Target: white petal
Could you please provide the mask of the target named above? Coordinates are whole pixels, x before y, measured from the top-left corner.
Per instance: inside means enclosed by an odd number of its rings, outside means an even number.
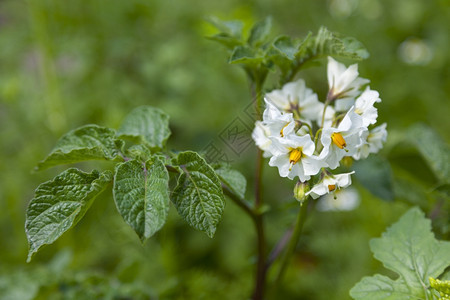
[[[290,171],[289,170],[290,165],[289,160],[289,156],[287,155],[276,155],[278,156],[273,156],[269,161],[269,165],[278,168],[280,176],[283,177],[287,177]]]

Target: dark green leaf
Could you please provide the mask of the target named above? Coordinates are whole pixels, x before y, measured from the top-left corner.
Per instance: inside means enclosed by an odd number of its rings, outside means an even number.
[[[178,179],[178,183],[172,194],[172,199],[180,215],[193,227],[206,233],[209,237],[213,237],[224,210],[225,203],[220,181],[211,166],[209,166],[203,158],[194,152],[187,151],[180,153],[176,159],[176,164],[182,168],[183,172]]]
[[[59,140],[54,148],[47,158],[39,163],[36,169],[39,170],[45,169],[56,165],[74,163],[89,160],[102,160],[121,161],[123,160],[119,154],[120,149],[123,145],[123,141],[117,140],[115,130],[95,125],[87,125],[71,131],[66,134]]]
[[[143,242],[150,237],[162,227],[166,220],[168,212],[169,196],[168,188],[169,176],[164,164],[157,157],[153,157],[144,164],[136,160],[132,160],[119,164],[116,169],[113,192],[115,202],[118,210],[124,219],[135,231]]]
[[[118,137],[126,137],[131,138],[138,142],[143,143],[152,148],[162,149],[170,135],[169,122],[169,116],[159,109],[149,106],[142,106],[135,109],[126,117],[117,133]]]
[[[394,195],[392,183],[392,173],[390,165],[388,161],[378,156],[371,156],[366,159],[357,161],[356,161],[353,167],[355,171],[355,176],[360,183],[374,195],[382,199],[390,201],[394,199]]]
[[[27,209],[25,227],[29,245],[28,261],[30,261],[34,253],[38,251],[40,247],[46,244],[51,244],[65,232],[77,224],[79,220],[83,217],[97,195],[102,192],[105,187],[112,180],[112,174],[108,171],[101,173],[95,170],[89,174],[76,169],[70,168],[53,179],[42,184],[36,189],[35,196],[31,201]]]
[[[429,277],[437,278],[450,264],[450,242],[436,240],[431,230],[431,221],[425,218],[423,213],[416,207],[409,210],[398,222],[393,225],[379,238],[371,240],[370,246],[375,258],[381,261],[386,268],[398,273],[399,278],[395,280],[379,275],[364,278],[351,289],[350,295],[355,299],[427,299],[426,293],[429,293]]]

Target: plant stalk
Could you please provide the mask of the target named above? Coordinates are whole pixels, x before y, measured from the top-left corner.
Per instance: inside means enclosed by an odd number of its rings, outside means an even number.
[[[256,156],[255,181],[254,183],[255,193],[254,209],[256,213],[254,221],[257,237],[257,264],[255,280],[255,286],[252,299],[257,300],[262,300],[264,296],[265,285],[266,281],[266,243],[263,220],[263,216],[259,211],[263,204],[263,200],[261,196],[263,162],[262,151],[258,148]],[[265,75],[261,78],[257,77],[252,87],[252,95],[255,100],[255,111],[258,119],[261,119],[262,113],[261,109],[263,100],[262,87],[265,79]]]
[[[275,288],[278,287],[283,277],[289,262],[294,252],[300,238],[307,214],[309,200],[308,196],[301,206],[297,215],[296,224],[295,222],[294,230],[288,245],[285,256],[283,258],[279,271],[275,280]]]

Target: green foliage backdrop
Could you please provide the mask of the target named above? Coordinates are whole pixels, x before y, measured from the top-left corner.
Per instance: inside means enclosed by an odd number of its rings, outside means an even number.
[[[134,299],[245,299],[251,291],[254,261],[254,238],[250,222],[233,203],[227,203],[214,239],[192,229],[171,210],[164,228],[143,245],[117,212],[111,192],[101,193],[83,220],[50,247],[45,247],[26,265],[27,246],[24,228],[26,207],[39,183],[49,180],[65,168],[59,167],[34,174],[33,169],[51,150],[63,133],[89,123],[117,129],[126,115],[140,105],[150,105],[160,108],[170,116],[171,137],[168,148],[202,150],[212,141],[217,141],[221,132],[238,116],[243,116],[251,100],[244,72],[228,64],[226,51],[205,37],[217,33],[206,20],[212,15],[224,20],[240,18],[245,21],[244,28],[271,15],[275,33],[303,37],[310,31],[317,32],[322,25],[333,31],[357,38],[370,51],[370,57],[359,64],[360,76],[371,79],[371,87],[379,91],[383,102],[378,106],[380,123],[388,122],[389,137],[380,159],[357,166],[359,173],[376,175],[368,178],[357,178],[356,184],[362,203],[353,211],[331,212],[315,211],[306,222],[303,236],[280,291],[279,299],[349,299],[349,291],[362,277],[378,273],[396,278],[370,254],[369,239],[378,237],[412,205],[419,206],[431,220],[437,239],[449,240],[449,176],[450,105],[449,5],[447,1],[398,0],[258,1],[172,1],[154,0],[106,1],[6,0],[0,2],[0,184],[0,299],[77,299],[130,297]],[[291,184],[279,178],[276,170],[266,167],[263,189],[269,206],[282,207],[288,210],[271,210],[268,215],[268,239],[273,245],[295,218]],[[231,153],[234,165],[251,182],[255,147],[251,146],[239,155]],[[323,60],[321,69],[307,69],[299,74],[321,97],[327,92],[322,79],[326,64]],[[89,162],[76,165],[90,171],[96,166],[113,171],[110,162]],[[278,47],[288,47],[287,41],[280,39]],[[279,84],[269,77],[269,85]]]

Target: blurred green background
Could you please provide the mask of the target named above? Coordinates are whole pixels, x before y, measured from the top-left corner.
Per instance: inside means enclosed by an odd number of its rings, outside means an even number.
[[[358,38],[367,48],[372,56],[359,64],[360,76],[371,79],[371,88],[379,91],[383,102],[378,105],[380,123],[388,122],[389,139],[380,157],[389,161],[392,169],[395,201],[380,200],[355,182],[361,202],[354,211],[330,212],[312,211],[305,227],[305,231],[277,299],[349,299],[348,290],[363,276],[376,272],[388,274],[370,253],[368,242],[372,237],[377,237],[411,205],[418,205],[432,218],[436,236],[448,240],[448,185],[442,187],[427,160],[414,147],[402,142],[412,124],[422,122],[445,147],[450,138],[450,125],[449,2],[444,0],[365,0],[267,1],[144,0],[111,1],[2,0],[0,4],[0,222],[0,299],[247,299],[252,289],[255,257],[255,238],[251,222],[232,202],[227,203],[225,214],[214,239],[190,228],[172,210],[166,226],[144,245],[116,212],[110,189],[99,197],[81,222],[52,245],[44,248],[30,263],[26,264],[27,243],[24,231],[25,209],[37,185],[65,169],[60,167],[33,174],[32,169],[51,149],[59,137],[69,130],[88,123],[117,128],[124,116],[138,105],[154,105],[171,115],[170,148],[201,150],[218,136],[236,116],[242,115],[250,100],[245,74],[238,67],[227,65],[227,50],[204,37],[214,33],[214,28],[204,21],[206,16],[215,15],[222,19],[243,19],[248,27],[254,22],[269,15],[273,17],[274,33],[302,37],[324,25],[333,31]],[[271,208],[265,219],[269,242],[273,245],[295,218],[296,208],[292,195],[293,181],[278,176],[276,169],[267,167],[264,171],[264,198]],[[326,93],[326,61],[322,59],[322,66],[299,73],[321,97]],[[250,183],[247,195],[251,198],[255,146],[233,157],[234,167],[246,175]],[[86,170],[97,167],[112,168],[108,163],[85,163],[77,166]]]

